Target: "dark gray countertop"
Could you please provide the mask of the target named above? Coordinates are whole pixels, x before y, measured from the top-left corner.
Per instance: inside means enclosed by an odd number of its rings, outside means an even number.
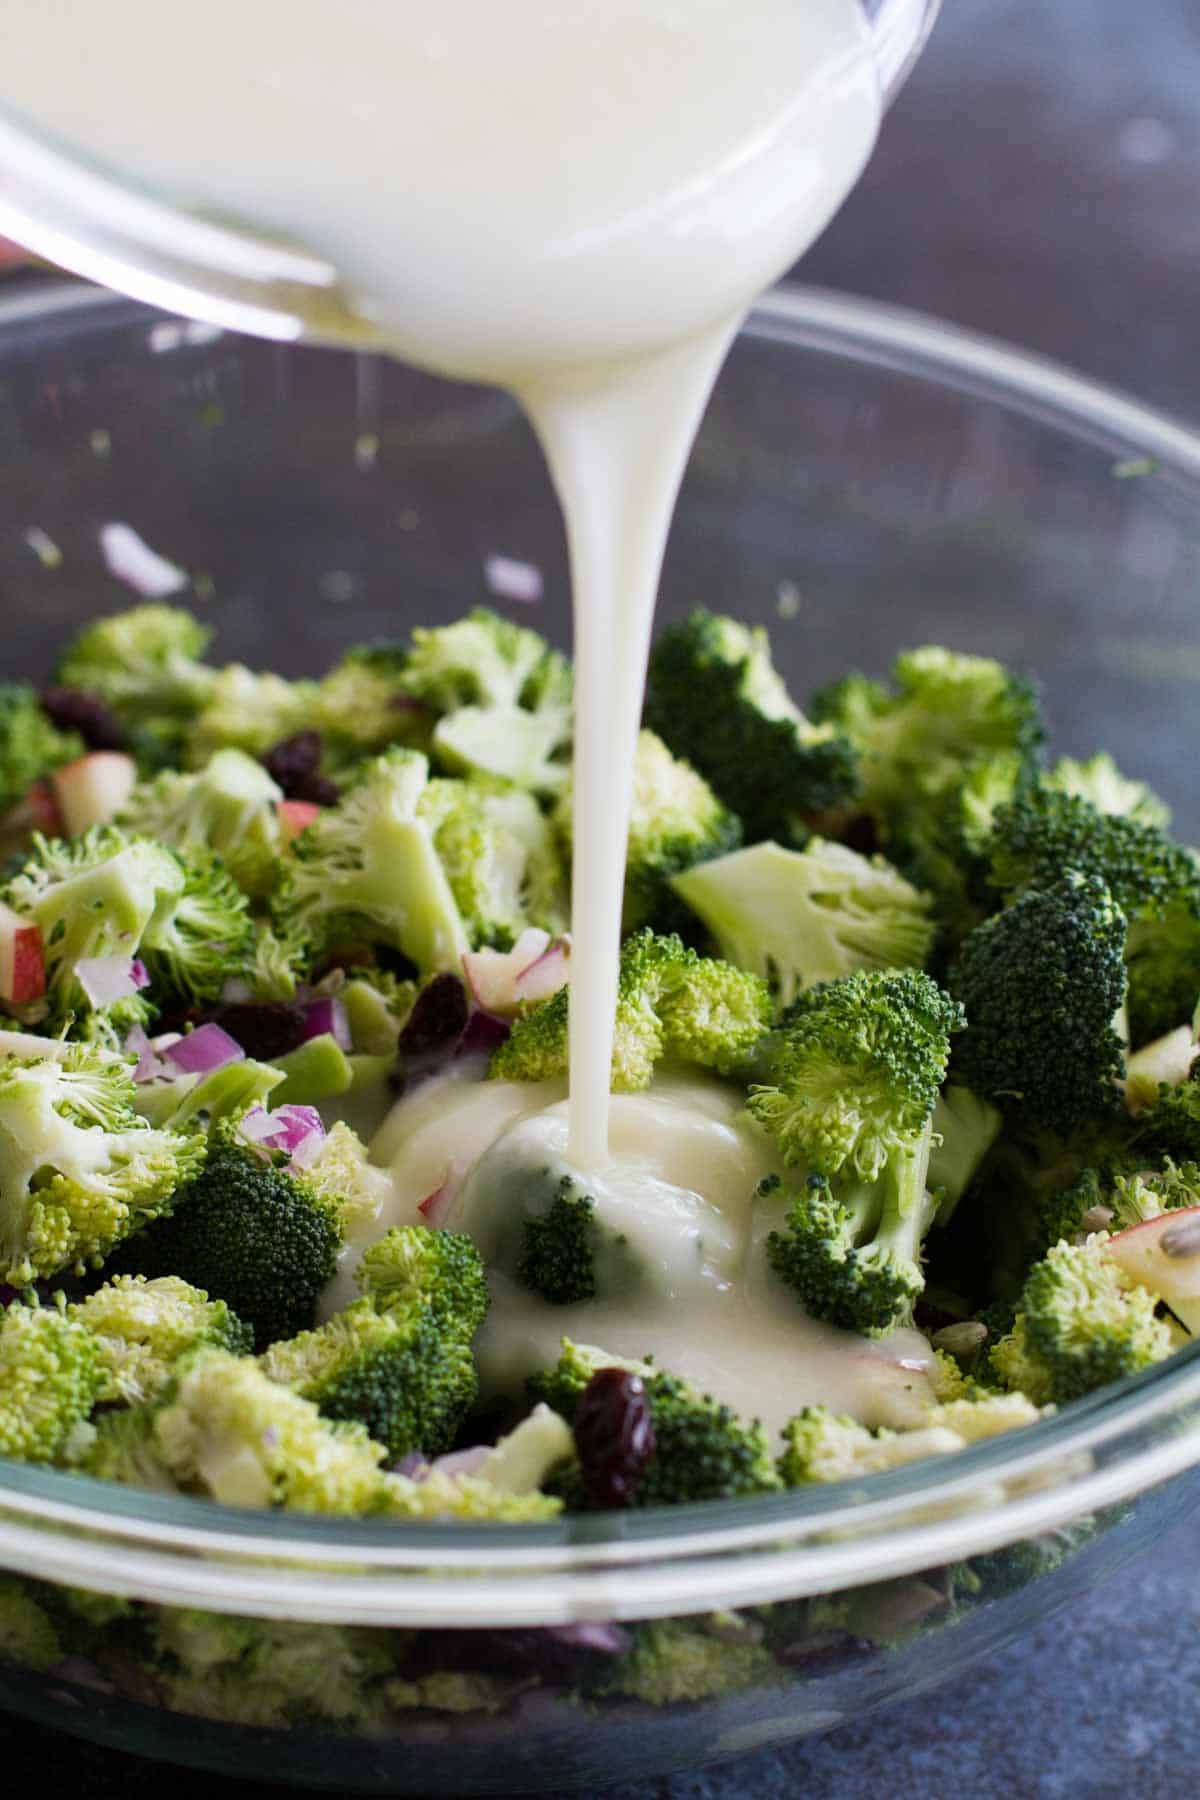
[[[1200,18],[1194,0],[1043,0],[946,0],[946,13],[917,72],[886,125],[880,149],[860,189],[802,267],[804,279],[893,301],[1028,344],[1181,414],[1200,418],[1200,358],[1195,340],[1200,243]],[[940,1796],[956,1791],[983,1796],[1164,1796],[1186,1790],[1200,1753],[1200,1520],[1193,1520],[1110,1580],[1086,1602],[942,1690],[805,1746],[751,1756],[716,1771],[613,1791],[618,1800],[710,1800]],[[139,1799],[158,1791],[165,1774],[151,1765],[0,1721],[0,1765],[6,1790]],[[242,1800],[279,1790],[172,1773],[174,1790]]]

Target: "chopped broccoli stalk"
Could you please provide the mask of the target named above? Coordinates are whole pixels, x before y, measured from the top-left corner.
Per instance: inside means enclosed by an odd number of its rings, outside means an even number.
[[[489,1301],[486,1279],[480,1255],[473,1241],[464,1234],[415,1226],[392,1229],[363,1252],[356,1278],[361,1291],[379,1311],[408,1308],[416,1301],[428,1307],[443,1330],[457,1329],[468,1343],[485,1318]]]
[[[1157,1298],[1128,1279],[1103,1249],[1109,1235],[1101,1231],[1079,1244],[1059,1243],[1030,1271],[1019,1301],[1013,1330],[990,1349],[989,1368],[1008,1388],[1019,1391],[1036,1404],[1061,1404],[1080,1398],[1106,1384],[1149,1367],[1170,1354],[1176,1345],[1169,1324],[1156,1315]]]
[[[121,1270],[156,1277],[174,1275],[224,1302],[253,1329],[257,1348],[312,1327],[318,1296],[333,1274],[344,1233],[341,1207],[288,1170],[269,1161],[238,1136],[236,1120],[225,1119],[213,1129],[204,1171],[177,1194],[172,1217],[159,1220],[124,1249],[117,1261]]]
[[[1125,918],[1102,879],[1068,869],[1043,888],[1031,888],[968,936],[948,977],[951,990],[964,1004],[968,1024],[954,1056],[957,1075],[976,1093],[1038,1125],[1066,1134],[1113,1108],[1124,1067],[1124,1048],[1113,1023],[1125,996]]]
[[[432,737],[432,754],[451,773],[477,773],[496,777],[550,798],[561,790],[568,776],[567,754],[572,733],[572,677],[569,663],[537,634],[479,607],[450,626],[414,630],[411,649],[399,679],[405,693],[439,715]]]
[[[61,1660],[64,1655],[53,1620],[35,1598],[28,1585],[16,1576],[0,1573],[0,1664],[11,1664],[38,1672],[46,1672]]]
[[[707,927],[722,958],[769,981],[781,1004],[787,1006],[802,989],[864,969],[924,966],[935,935],[930,896],[918,891],[881,857],[865,857],[841,844],[813,837],[803,851],[790,850],[775,843],[762,843],[686,870],[671,881],[673,891]]]
[[[649,1085],[656,1064],[664,1058],[692,1062],[728,1075],[739,1071],[769,1028],[773,1011],[765,982],[720,960],[699,957],[675,935],[657,936],[646,930],[627,938],[621,952],[612,1073],[613,1091],[635,1091]],[[568,987],[516,1020],[509,1037],[492,1057],[489,1072],[492,1078],[525,1081],[553,1080],[567,1074]]]
[[[70,643],[55,672],[58,682],[99,696],[127,728],[159,741],[164,758],[176,757],[189,719],[205,704],[217,675],[202,662],[212,632],[185,609],[151,601],[92,622]]]
[[[262,757],[276,745],[311,727],[319,704],[319,684],[310,680],[290,682],[275,674],[254,672],[237,663],[213,672],[203,705],[188,728],[183,760],[193,769],[203,769],[219,751],[235,748],[253,757]]]
[[[276,1059],[275,1066],[284,1078],[274,1097],[274,1104],[316,1104],[348,1092],[353,1085],[354,1073],[351,1062],[332,1034],[323,1033],[306,1041],[296,1049]]]
[[[414,1451],[436,1454],[447,1451],[478,1392],[478,1379],[468,1343],[458,1329],[441,1325],[428,1306],[419,1302],[379,1310],[365,1297],[318,1328],[271,1346],[259,1360],[266,1374],[314,1402],[328,1419],[360,1422],[371,1438],[385,1447],[392,1461]]]
[[[357,1052],[366,1054],[395,1056],[400,1033],[413,1007],[419,990],[417,982],[402,980],[382,970],[372,969],[365,973],[353,972],[340,992],[352,1041]]]
[[[250,1350],[252,1334],[223,1301],[212,1301],[204,1292],[173,1276],[150,1280],[140,1276],[117,1276],[83,1300],[67,1308],[67,1317],[90,1332],[98,1348],[98,1360],[105,1384],[100,1399],[134,1406],[157,1398],[169,1384],[175,1364],[187,1353],[206,1345],[240,1354]]]
[[[858,785],[857,756],[836,724],[812,724],[793,702],[772,662],[767,632],[698,609],[685,621],[664,631],[650,652],[644,723],[708,782],[718,797],[741,819],[747,842],[769,839],[802,845],[814,825],[855,797]]]
[[[901,654],[892,666],[893,692],[859,674],[848,675],[813,700],[814,716],[842,732],[860,756],[864,804],[886,836],[916,808],[923,810],[960,783],[969,763],[1012,752],[1031,764],[1044,736],[1037,699],[1030,684],[993,659],[962,654],[940,647],[923,647]]]
[[[419,806],[428,782],[428,761],[416,751],[397,749],[373,761],[337,807],[328,808],[293,844],[293,854],[275,898],[276,927],[284,941],[303,940],[315,960],[338,942],[386,944],[412,961],[423,974],[457,968],[469,942],[453,893]]]
[[[1134,1048],[1167,1032],[1192,1015],[1200,989],[1200,867],[1190,851],[1172,842],[1160,829],[1131,817],[1102,813],[1081,797],[1040,788],[997,813],[990,857],[990,879],[1004,892],[1047,886],[1069,867],[1105,883],[1128,924],[1125,954],[1128,972],[1129,1039]]]
[[[567,922],[566,872],[552,828],[531,793],[478,775],[464,780],[441,778],[428,782],[417,805],[417,816],[430,833],[472,946],[488,945],[507,950],[531,924],[557,934]]]
[[[254,1359],[206,1347],[183,1358],[165,1395],[158,1403],[101,1418],[95,1444],[85,1465],[87,1472],[132,1484],[205,1495],[223,1504],[252,1507],[279,1506],[303,1512],[360,1515],[380,1509],[385,1492],[380,1466],[385,1452],[357,1425],[324,1419],[316,1405],[269,1378]]]
[[[560,1466],[572,1458],[574,1446],[573,1433],[560,1415],[543,1403],[539,1403],[516,1427],[493,1446],[477,1471],[479,1478],[503,1492],[526,1494],[540,1490]]]
[[[938,1202],[938,1223],[946,1225],[1001,1131],[1002,1117],[996,1108],[963,1086],[951,1084],[937,1097],[932,1120],[932,1140],[928,1176],[929,1186]]]
[[[152,1125],[180,1130],[200,1120],[209,1125],[225,1117],[240,1116],[253,1105],[265,1101],[286,1079],[278,1067],[246,1059],[225,1064],[205,1075],[189,1073],[171,1079],[146,1082],[136,1086],[133,1103],[136,1111]]]
[[[171,1208],[177,1190],[196,1176],[205,1161],[204,1139],[152,1128],[133,1111],[133,1083],[127,1066],[96,1047],[74,1044],[43,1058],[12,1057],[0,1062],[0,1280],[16,1286],[99,1262],[119,1243]]]
[[[634,764],[632,806],[628,839],[622,927],[625,934],[647,925],[660,930],[677,921],[680,909],[671,892],[671,878],[712,858],[722,858],[739,846],[742,836],[740,821],[717,797],[708,783],[686,763],[673,756],[661,739],[649,730],[641,730],[637,743]],[[554,816],[565,844],[572,844],[574,819],[573,790],[567,786]]]
[[[116,821],[127,832],[178,847],[189,855],[217,855],[243,892],[258,899],[270,893],[277,878],[281,844],[277,807],[284,794],[259,762],[238,749],[219,750],[202,770],[192,773],[164,771],[136,788]]]
[[[768,1434],[757,1420],[747,1422],[710,1396],[699,1394],[681,1379],[650,1364],[612,1356],[600,1348],[564,1341],[558,1363],[530,1377],[525,1385],[532,1400],[544,1402],[572,1423],[583,1391],[599,1370],[624,1369],[643,1378],[655,1445],[639,1474],[629,1503],[639,1507],[728,1497],[775,1490],[781,1485],[772,1462]]]
[[[777,1686],[784,1678],[779,1665],[750,1629],[739,1636],[725,1625],[705,1630],[705,1620],[659,1620],[635,1626],[633,1646],[606,1668],[600,1691],[629,1696],[651,1706],[670,1707],[740,1693],[754,1686]]]
[[[1145,782],[1127,777],[1120,771],[1110,754],[1102,751],[1082,761],[1065,757],[1058,759],[1044,778],[1044,785],[1054,791],[1076,796],[1087,802],[1099,812],[1130,818],[1139,823],[1166,832],[1171,822],[1170,808]]]
[[[0,1311],[0,1456],[36,1463],[62,1462],[101,1394],[104,1384],[99,1346],[89,1329],[55,1309],[14,1304]]]
[[[33,783],[54,769],[81,756],[85,748],[83,741],[74,731],[59,731],[45,714],[34,688],[26,684],[0,683],[0,814],[6,813],[19,804]]]

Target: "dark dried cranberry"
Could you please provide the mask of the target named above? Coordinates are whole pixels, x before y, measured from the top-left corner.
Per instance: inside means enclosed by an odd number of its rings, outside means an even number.
[[[90,750],[121,750],[127,744],[127,734],[107,704],[98,696],[85,691],[51,684],[41,690],[40,701],[42,709],[52,724],[61,731],[76,731]]]
[[[263,765],[289,798],[296,799],[303,797],[296,789],[318,773],[323,749],[323,735],[313,728],[298,733],[275,744],[262,758]]]
[[[233,1002],[210,1009],[204,1015],[205,1021],[217,1024],[233,1038],[252,1060],[267,1062],[288,1054],[304,1041],[306,1025],[305,1008],[294,1003],[249,1002]]]
[[[436,976],[422,988],[399,1038],[399,1051],[407,1062],[453,1052],[466,1027],[470,1011],[466,991],[461,980],[449,971]]]
[[[321,806],[335,806],[341,798],[341,791],[335,782],[320,773],[315,773],[297,782],[294,791],[287,796],[290,798],[305,801]]]
[[[584,1489],[591,1506],[604,1509],[633,1505],[639,1480],[656,1447],[646,1387],[641,1377],[616,1366],[597,1371],[580,1395],[574,1421],[574,1435]]]

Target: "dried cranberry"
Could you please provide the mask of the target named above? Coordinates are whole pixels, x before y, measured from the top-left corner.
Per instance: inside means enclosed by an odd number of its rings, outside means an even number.
[[[90,750],[121,750],[127,744],[127,734],[105,701],[92,693],[68,687],[49,685],[40,692],[40,703],[43,711],[54,726],[61,731],[76,731]]]
[[[233,1002],[207,1010],[205,1020],[219,1025],[242,1047],[248,1057],[257,1061],[271,1061],[296,1049],[304,1040],[306,1024],[305,1010],[302,1006],[279,1002]]]
[[[321,806],[332,806],[337,804],[341,796],[341,791],[335,782],[320,773],[315,773],[296,783],[295,791],[287,797],[308,802]]]
[[[298,733],[275,744],[262,758],[263,765],[289,798],[302,798],[296,788],[317,774],[323,750],[323,735],[313,728]]]
[[[400,1053],[407,1059],[419,1059],[442,1053],[449,1053],[457,1044],[467,1025],[469,1007],[465,988],[461,980],[447,971],[436,976],[422,988],[399,1038]]]
[[[656,1447],[646,1387],[641,1377],[616,1366],[597,1371],[580,1395],[574,1421],[574,1434],[584,1490],[591,1505],[604,1509],[633,1505],[638,1482]]]

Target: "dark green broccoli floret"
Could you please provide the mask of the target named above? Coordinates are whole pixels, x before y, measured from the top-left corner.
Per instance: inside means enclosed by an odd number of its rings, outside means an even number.
[[[561,1176],[546,1212],[524,1221],[523,1244],[517,1266],[518,1280],[553,1304],[570,1304],[594,1298],[596,1290],[593,1244],[595,1202],[569,1174]]]
[[[428,1307],[443,1330],[455,1330],[468,1343],[486,1316],[489,1300],[486,1278],[480,1254],[471,1238],[459,1232],[415,1226],[392,1229],[363,1252],[356,1277],[360,1289],[378,1311],[406,1308],[416,1301]]]
[[[632,1646],[604,1667],[597,1683],[597,1692],[625,1695],[651,1706],[670,1707],[735,1694],[754,1686],[776,1686],[783,1680],[782,1670],[750,1625],[727,1613],[719,1617],[653,1621],[634,1626]]]
[[[662,633],[650,653],[644,723],[705,778],[719,798],[741,819],[747,842],[769,839],[801,845],[822,816],[843,807],[857,792],[858,773],[855,753],[837,725],[813,725],[795,705],[772,662],[767,632],[700,609]]]
[[[84,753],[84,741],[73,731],[58,731],[44,712],[34,689],[26,684],[0,683],[0,813],[6,813],[21,801],[35,780]]]
[[[543,1401],[572,1423],[581,1396],[594,1374],[603,1369],[620,1368],[639,1375],[644,1383],[656,1447],[641,1471],[630,1503],[637,1507],[688,1502],[777,1490],[781,1483],[772,1461],[769,1436],[759,1422],[740,1419],[730,1408],[694,1390],[684,1381],[647,1363],[625,1360],[592,1346],[577,1345],[564,1338],[561,1357],[555,1366],[530,1377],[526,1384],[530,1399]]]
[[[842,844],[813,837],[801,852],[771,842],[758,844],[688,870],[671,882],[674,893],[706,924],[721,955],[736,966],[759,975],[770,984],[780,1004],[787,1006],[803,988],[863,969],[924,965],[935,935],[930,896],[920,893],[881,857],[865,857]]]
[[[226,1303],[253,1329],[255,1344],[261,1348],[312,1326],[318,1297],[334,1273],[343,1234],[339,1207],[283,1168],[266,1159],[237,1135],[237,1121],[223,1120],[213,1130],[204,1172],[176,1195],[173,1216],[157,1222],[132,1241],[116,1261],[121,1270],[154,1277],[174,1275]]]
[[[316,1404],[326,1418],[358,1423],[396,1459],[416,1450],[433,1456],[449,1449],[465,1414],[477,1395],[478,1381],[467,1335],[438,1321],[429,1306],[417,1300],[380,1310],[364,1297],[316,1329],[270,1346],[259,1361],[267,1374]]]
[[[1125,918],[1102,879],[1068,869],[1044,887],[1031,889],[968,936],[949,975],[949,986],[966,1008],[967,1028],[955,1051],[957,1075],[975,1092],[1063,1135],[1111,1108],[1124,1065],[1124,1049],[1114,1025],[1125,994]]]
[[[98,1343],[90,1331],[58,1310],[15,1303],[0,1311],[0,1456],[37,1463],[61,1461],[76,1430],[86,1421],[104,1386]]]
[[[1157,1316],[1157,1297],[1130,1282],[1104,1250],[1108,1235],[1100,1233],[1081,1244],[1059,1243],[1030,1272],[1019,1300],[1013,1331],[990,1349],[989,1369],[1011,1389],[1020,1391],[1037,1404],[1064,1404],[1165,1358],[1175,1348],[1170,1326]]]
[[[956,946],[996,905],[996,897],[987,878],[987,849],[996,812],[1029,786],[1035,776],[1031,759],[1019,750],[971,758],[944,792],[927,801],[917,796],[901,813],[893,813],[887,835],[889,854],[918,888],[929,891],[935,904],[943,952]]]
[[[674,935],[656,936],[646,929],[627,939],[621,953],[612,1075],[613,1091],[632,1091],[648,1086],[657,1062],[670,1057],[731,1074],[740,1067],[769,1028],[773,1011],[765,982],[720,960],[700,957]],[[523,1081],[553,1080],[567,1075],[568,993],[567,987],[516,1020],[509,1038],[492,1057],[489,1073],[494,1078]]]
[[[1128,923],[1126,943],[1130,1040],[1135,1048],[1190,1019],[1200,991],[1200,867],[1187,849],[1172,842],[1160,829],[1131,817],[1101,813],[1079,796],[1041,788],[997,812],[990,852],[990,879],[997,888],[1009,892],[1045,886],[1069,867],[1104,882]]]
[[[767,1255],[773,1269],[793,1291],[809,1314],[841,1328],[869,1335],[886,1332],[909,1317],[925,1285],[921,1264],[922,1244],[936,1209],[925,1190],[923,1155],[891,1160],[887,1171],[894,1179],[840,1184],[835,1192],[827,1176],[811,1174],[804,1189],[793,1198],[784,1218],[784,1231],[772,1231],[767,1237]],[[777,1189],[762,1185],[756,1198],[764,1201]]]

